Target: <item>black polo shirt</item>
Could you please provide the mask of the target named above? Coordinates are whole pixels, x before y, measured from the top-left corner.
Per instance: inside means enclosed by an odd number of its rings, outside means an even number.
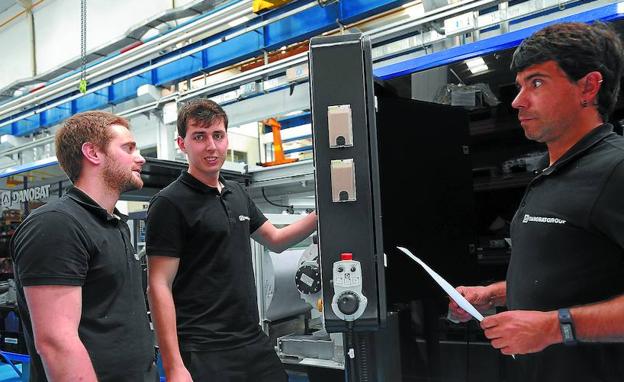
[[[141,267],[131,242],[126,217],[115,210],[115,216],[111,216],[92,199],[77,188],[72,188],[66,195],[35,210],[18,228],[11,242],[11,250],[14,262],[19,310],[24,327],[28,350],[31,356],[31,381],[46,381],[43,365],[35,349],[31,322],[23,290],[25,286],[61,285],[82,287],[82,313],[79,328],[79,335],[89,354],[99,381],[153,381],[157,378],[154,366],[154,338],[149,325],[141,279]]]
[[[161,256],[176,257],[180,259],[178,271],[173,283],[172,289],[176,312],[178,334],[181,351],[196,351],[229,349],[245,345],[257,339],[261,332],[260,328],[250,242],[250,235],[267,220],[255,205],[243,187],[238,183],[220,179],[224,186],[221,192],[204,184],[185,171],[179,178],[156,195],[150,203],[146,229],[147,256]]]
[[[545,169],[530,182],[511,224],[512,253],[507,276],[507,301],[509,309],[549,311],[602,301],[624,293],[624,138],[613,133],[611,125],[605,124],[591,131],[551,166]],[[582,344],[573,348],[557,344],[531,356],[520,357],[530,376],[528,380],[543,381],[624,381],[624,344]]]

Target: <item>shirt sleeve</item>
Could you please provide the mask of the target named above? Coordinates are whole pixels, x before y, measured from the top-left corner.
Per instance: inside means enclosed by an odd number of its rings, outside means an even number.
[[[598,229],[621,248],[624,249],[624,161],[621,161],[614,169],[606,183],[594,206],[592,213],[592,221]]]
[[[250,221],[250,234],[252,234],[261,226],[268,220],[266,217],[255,204],[248,193],[244,189],[243,191],[247,197],[248,201],[248,206]]]
[[[163,256],[180,258],[183,251],[184,239],[184,230],[183,217],[178,209],[168,198],[160,196],[156,196],[151,202],[148,210],[146,226],[146,256]]]
[[[33,216],[25,220],[16,232],[12,240],[12,252],[16,276],[23,286],[52,285],[83,286],[89,268],[90,254],[93,246],[77,220],[68,214],[58,211],[47,211]]]

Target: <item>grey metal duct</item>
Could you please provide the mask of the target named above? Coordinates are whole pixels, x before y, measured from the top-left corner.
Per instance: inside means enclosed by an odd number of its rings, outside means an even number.
[[[173,8],[156,15],[150,18],[144,23],[132,28],[123,36],[101,47],[95,49],[87,53],[87,62],[89,63],[115,52],[139,41],[149,31],[164,26],[169,22],[198,15],[212,10],[230,0],[199,0],[180,7]],[[0,89],[0,102],[12,98],[17,90],[40,83],[49,81],[69,72],[79,69],[81,65],[81,57],[76,58],[63,64],[56,68],[34,77],[17,80],[4,88]]]

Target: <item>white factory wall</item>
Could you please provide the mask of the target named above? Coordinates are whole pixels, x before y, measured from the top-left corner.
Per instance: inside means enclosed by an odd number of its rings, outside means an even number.
[[[35,28],[35,37],[37,74],[43,73],[75,59],[80,56],[80,0],[45,0],[33,9]],[[89,0],[87,4],[87,50],[101,47],[122,36],[132,27],[142,24],[146,19],[170,9],[173,5],[180,6],[191,1],[153,0]],[[32,77],[32,51],[29,24],[26,14],[22,14],[11,21],[7,21],[22,10],[21,6],[13,6],[0,14],[0,25],[6,23],[0,30],[0,49],[3,53],[3,57],[0,61],[0,89],[19,79]]]
[[[30,32],[26,16],[22,16],[10,22],[0,29],[0,50],[2,53],[2,58],[0,61],[0,89],[21,78],[32,77],[32,52],[30,46]],[[0,23],[11,18],[22,10],[21,6],[15,5],[0,14]]]

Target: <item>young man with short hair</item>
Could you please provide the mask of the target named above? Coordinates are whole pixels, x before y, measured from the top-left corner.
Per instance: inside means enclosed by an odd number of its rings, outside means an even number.
[[[267,337],[260,328],[250,244],[250,237],[276,252],[280,252],[309,236],[316,228],[316,214],[312,213],[287,227],[277,229],[266,219],[240,184],[224,179],[220,172],[226,157],[228,145],[227,116],[219,105],[207,99],[195,99],[184,105],[178,116],[178,146],[188,156],[189,168],[178,179],[155,196],[150,203],[146,233],[148,264],[149,298],[167,381],[256,382],[271,382],[286,381],[287,377],[281,363]]]

